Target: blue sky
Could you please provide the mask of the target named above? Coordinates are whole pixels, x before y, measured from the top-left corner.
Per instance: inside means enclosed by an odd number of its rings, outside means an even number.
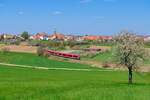
[[[75,34],[82,34],[80,35],[88,34],[95,35],[95,34],[99,35],[103,34],[107,35],[118,32],[121,30],[134,30],[135,32],[144,33],[150,33],[150,0],[0,0],[0,33],[20,33],[25,30],[31,33],[44,32],[52,33],[53,29],[57,27],[57,32]]]

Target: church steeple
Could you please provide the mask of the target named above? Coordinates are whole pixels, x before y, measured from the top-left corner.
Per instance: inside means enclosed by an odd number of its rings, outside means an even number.
[[[56,27],[54,30],[54,34],[56,35]]]

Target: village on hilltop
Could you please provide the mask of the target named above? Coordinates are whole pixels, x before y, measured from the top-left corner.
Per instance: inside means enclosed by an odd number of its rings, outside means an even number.
[[[49,35],[45,32],[40,33],[42,34],[38,33],[35,35],[29,35],[28,40],[52,40],[65,41],[69,40],[82,41],[86,40],[93,41],[113,41],[115,40],[115,36],[104,36],[88,35],[83,36],[75,35],[63,35],[62,33],[58,33],[54,32],[54,33]],[[21,34],[14,34],[16,35],[12,34],[0,34],[0,39],[4,38],[5,39],[14,39],[18,40],[16,39],[24,40],[24,39]],[[146,40],[150,40],[150,36],[138,36],[136,37],[141,38],[145,40],[146,42]]]

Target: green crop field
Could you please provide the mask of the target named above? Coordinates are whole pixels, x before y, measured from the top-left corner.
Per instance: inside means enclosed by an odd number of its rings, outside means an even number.
[[[52,60],[42,57],[37,56],[36,54],[24,53],[11,52],[11,53],[6,54],[4,55],[0,53],[0,62],[3,63],[15,64],[22,65],[36,66],[40,67],[44,67],[59,68],[71,68],[86,69],[84,68],[89,69],[98,69],[100,68],[91,67],[87,65],[76,63],[67,62]]]
[[[22,68],[3,66],[0,65],[0,100],[149,100],[150,96],[150,86],[149,73],[144,73],[145,77],[139,76],[138,74],[134,73],[133,80],[134,84],[129,86],[128,81],[128,73],[126,72],[112,72],[105,72],[91,71],[93,72],[85,71],[72,71],[44,70],[32,69]]]

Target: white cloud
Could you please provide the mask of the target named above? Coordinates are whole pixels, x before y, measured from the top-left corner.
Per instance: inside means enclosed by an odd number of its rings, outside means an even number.
[[[55,15],[59,15],[64,13],[60,11],[59,11],[54,11],[53,14]]]
[[[87,3],[93,1],[91,0],[80,0],[80,3]]]

